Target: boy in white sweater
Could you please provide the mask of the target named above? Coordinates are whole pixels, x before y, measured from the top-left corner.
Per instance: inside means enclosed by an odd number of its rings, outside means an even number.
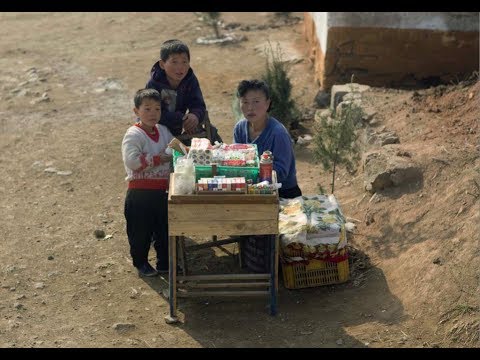
[[[125,201],[124,212],[127,228],[127,233],[133,264],[138,270],[140,276],[155,276],[162,272],[168,272],[168,236],[167,193],[169,182],[171,156],[165,152],[168,143],[172,140],[173,136],[166,126],[158,124],[161,114],[161,97],[158,91],[154,89],[141,89],[136,92],[134,99],[134,111],[139,121],[128,129],[123,139],[122,146],[122,157],[127,175],[128,187]],[[148,253],[153,239],[157,257],[156,270],[148,263]]]

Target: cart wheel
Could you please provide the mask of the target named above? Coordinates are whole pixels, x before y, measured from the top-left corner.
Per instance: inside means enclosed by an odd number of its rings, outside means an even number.
[[[173,317],[169,315],[165,316],[165,322],[168,324],[175,324],[179,322],[179,321],[178,317]]]

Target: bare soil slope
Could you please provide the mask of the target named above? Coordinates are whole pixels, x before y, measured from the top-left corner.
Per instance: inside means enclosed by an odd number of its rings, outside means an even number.
[[[377,111],[378,125],[398,132],[400,144],[390,145],[410,154],[423,168],[423,183],[409,188],[384,191],[372,198],[364,191],[362,168],[352,175],[340,169],[335,193],[346,215],[359,221],[351,243],[355,247],[352,280],[345,284],[300,290],[279,289],[279,314],[275,317],[268,316],[266,299],[181,299],[179,311],[183,323],[175,327],[164,323],[169,304],[161,294],[167,285],[163,278],[139,279],[129,257],[122,206],[126,188],[120,150],[122,136],[133,119],[133,92],[145,85],[151,65],[157,60],[160,42],[170,38],[181,38],[191,46],[192,65],[201,83],[211,118],[226,142],[231,142],[234,120],[231,109],[233,89],[241,79],[260,76],[266,60],[255,48],[267,41],[279,41],[304,60],[292,65],[291,74],[295,99],[306,114],[300,132],[311,133],[314,98],[317,90],[302,38],[302,21],[279,27],[272,13],[224,13],[225,24],[241,24],[232,30],[248,38],[244,42],[220,46],[196,45],[195,39],[210,32],[192,13],[151,14],[99,13],[1,13],[0,36],[0,161],[3,177],[0,189],[0,347],[462,347],[478,347],[478,204],[479,190],[478,129],[479,84],[463,84],[416,92],[372,88],[364,97]],[[311,145],[296,148],[299,181],[304,194],[317,194],[319,183],[326,187],[331,178],[313,161]],[[201,269],[234,268],[235,262],[221,251],[209,249],[193,254],[190,260]],[[107,236],[99,241],[94,235],[94,230],[103,229]]]

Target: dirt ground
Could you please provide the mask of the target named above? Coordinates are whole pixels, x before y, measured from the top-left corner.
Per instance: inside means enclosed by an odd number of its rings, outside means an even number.
[[[479,347],[479,276],[478,237],[480,185],[478,152],[479,82],[463,82],[420,91],[372,88],[364,97],[376,110],[377,127],[396,131],[401,143],[388,146],[410,154],[423,171],[422,182],[413,186],[384,191],[373,196],[364,190],[362,168],[352,175],[340,168],[335,194],[344,212],[357,226],[350,243],[356,250],[351,280],[345,284],[298,290],[279,289],[278,316],[269,316],[267,298],[179,299],[180,324],[175,326],[165,324],[168,304],[161,292],[168,287],[164,278],[140,279],[130,262],[122,207],[126,189],[120,149],[123,135],[134,119],[132,95],[145,85],[151,65],[157,60],[160,42],[170,38],[181,38],[191,46],[191,65],[198,76],[212,120],[227,143],[232,142],[232,93],[239,80],[260,76],[266,60],[255,48],[268,41],[279,41],[302,60],[293,64],[290,73],[295,98],[305,115],[299,132],[312,134],[314,98],[318,90],[302,35],[302,13],[297,23],[277,27],[272,13],[225,13],[221,16],[236,34],[248,37],[245,41],[226,45],[196,45],[195,39],[210,32],[193,13],[0,13],[0,162],[3,180],[0,185],[0,347],[174,347],[178,348],[259,347]],[[318,183],[327,188],[331,176],[313,161],[312,146],[296,146],[297,173],[304,194],[318,194]],[[189,259],[198,269],[235,268],[236,262],[220,250],[207,250],[192,254]],[[96,229],[105,230],[106,237],[99,240],[93,235]]]

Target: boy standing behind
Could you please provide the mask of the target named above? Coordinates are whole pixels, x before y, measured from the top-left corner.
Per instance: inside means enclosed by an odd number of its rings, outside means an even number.
[[[166,40],[161,46],[160,53],[160,60],[154,64],[151,70],[151,79],[146,83],[146,88],[154,88],[161,94],[162,104],[162,113],[159,124],[166,125],[174,136],[180,135],[183,128],[187,134],[191,135],[195,133],[200,121],[205,116],[206,107],[198,80],[190,66],[190,54],[188,46],[180,40]]]
[[[122,157],[127,175],[128,187],[125,201],[124,212],[127,228],[127,233],[133,265],[137,268],[140,276],[156,276],[160,272],[168,272],[168,240],[167,193],[169,181],[171,155],[165,153],[166,145],[174,138],[166,126],[158,124],[161,114],[161,97],[158,91],[151,89],[141,89],[136,92],[134,99],[134,112],[138,117],[138,122],[128,129],[123,139],[122,146]],[[157,257],[156,271],[148,262],[148,253],[153,239]]]

